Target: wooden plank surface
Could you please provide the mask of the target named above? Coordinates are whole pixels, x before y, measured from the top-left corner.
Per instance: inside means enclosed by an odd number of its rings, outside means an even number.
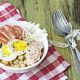
[[[14,5],[19,9],[22,15],[27,21],[31,21],[37,23],[39,23],[41,26],[41,28],[46,28],[47,31],[49,36],[47,37],[50,39],[59,41],[64,42],[66,42],[64,38],[58,35],[54,32],[53,31],[51,27],[52,26],[51,21],[51,16],[54,10],[60,10],[58,9],[62,10],[69,22],[70,21],[72,23],[73,27],[73,29],[76,28],[77,28],[77,27],[80,23],[80,12],[79,8],[80,10],[80,4],[79,6],[80,0],[4,0],[5,1],[8,1]],[[66,74],[68,75],[68,80],[80,80],[76,74],[73,62],[72,56],[69,48],[64,49],[60,48],[56,48],[58,51],[65,59],[66,60],[71,64],[71,68],[67,71],[66,70]],[[4,2],[3,1],[3,0],[1,0],[0,1],[0,2]],[[80,45],[77,46],[80,48]]]

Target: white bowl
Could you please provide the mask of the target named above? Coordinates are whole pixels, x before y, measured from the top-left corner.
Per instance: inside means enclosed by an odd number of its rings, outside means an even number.
[[[27,30],[31,29],[32,29],[32,30],[34,33],[35,34],[39,37],[40,41],[42,41],[42,42],[44,46],[44,48],[43,55],[39,61],[31,66],[26,67],[22,68],[17,68],[9,67],[1,63],[0,62],[0,67],[5,70],[10,72],[17,73],[22,73],[30,71],[35,68],[43,61],[47,54],[48,49],[48,45],[47,34],[45,31],[40,29],[38,23],[36,26],[34,23],[23,21],[13,21],[15,22],[12,22],[8,23],[10,22],[6,23],[1,23],[0,26],[1,27],[7,24],[10,25],[17,25],[23,28],[24,29],[29,29]]]

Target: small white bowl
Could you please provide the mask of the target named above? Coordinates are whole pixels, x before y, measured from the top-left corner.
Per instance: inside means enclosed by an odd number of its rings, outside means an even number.
[[[37,67],[44,59],[46,57],[48,49],[48,44],[47,35],[46,31],[45,33],[43,29],[42,31],[39,27],[39,25],[35,25],[34,23],[23,21],[12,21],[14,22],[2,23],[0,24],[0,28],[1,27],[7,24],[8,25],[17,25],[21,27],[23,27],[21,28],[28,30],[26,29],[30,28],[28,29],[33,28],[33,33],[34,31],[36,35],[41,36],[39,38],[41,42],[42,40],[43,46],[44,44],[44,49],[43,54],[40,60],[36,63],[31,66],[26,67],[22,68],[17,68],[9,67],[1,63],[0,62],[0,67],[5,70],[10,72],[17,73],[22,73],[30,71]]]

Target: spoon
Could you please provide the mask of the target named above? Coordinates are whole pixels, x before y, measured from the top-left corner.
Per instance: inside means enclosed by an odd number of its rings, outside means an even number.
[[[60,35],[64,36],[65,37],[70,33],[72,29],[71,28],[68,22],[65,17],[62,13],[61,11],[55,11],[52,15],[52,22],[53,26],[52,27],[54,31]],[[73,49],[71,45],[70,38],[67,38],[67,41],[70,46],[70,47],[72,54],[75,68],[78,75],[80,76],[80,53],[76,47]]]

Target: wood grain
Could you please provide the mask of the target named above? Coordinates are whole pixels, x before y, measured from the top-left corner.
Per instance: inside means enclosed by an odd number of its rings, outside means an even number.
[[[66,42],[64,38],[58,35],[53,31],[51,25],[52,27],[51,20],[51,16],[54,10],[62,10],[65,15],[67,19],[67,20],[71,22],[73,26],[73,29],[78,27],[76,26],[80,24],[80,9],[79,11],[80,7],[80,0],[6,0],[8,1],[17,7],[20,11],[22,15],[26,20],[31,21],[37,23],[39,23],[41,26],[41,28],[45,28],[47,31],[49,36],[47,37],[50,39],[59,41],[64,42]],[[71,64],[71,68],[67,71],[66,70],[66,74],[68,75],[68,80],[80,80],[75,71],[74,65],[73,62],[71,53],[69,48],[64,49],[58,48],[56,48],[58,51],[65,59],[66,60]],[[3,0],[0,0],[1,3]]]

